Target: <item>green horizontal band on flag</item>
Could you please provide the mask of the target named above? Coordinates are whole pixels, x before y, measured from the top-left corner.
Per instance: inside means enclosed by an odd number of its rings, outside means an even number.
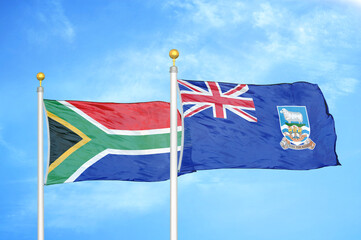
[[[91,140],[86,140],[86,143],[74,151],[56,166],[50,164],[47,179],[46,185],[49,185],[59,183],[63,183],[87,161],[106,149],[129,150],[147,150],[169,148],[170,146],[170,133],[142,135],[120,135],[108,134],[103,131],[80,115],[57,101],[51,100],[43,100],[48,114],[48,118],[53,117],[55,121],[59,121],[62,125],[66,124],[68,128],[70,127],[77,130]],[[181,130],[178,133],[178,145],[181,146]]]

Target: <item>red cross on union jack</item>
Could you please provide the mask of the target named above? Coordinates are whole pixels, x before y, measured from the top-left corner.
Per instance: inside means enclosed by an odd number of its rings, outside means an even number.
[[[178,81],[179,84],[185,87],[190,90],[181,90],[180,92],[183,106],[184,105],[192,104],[193,106],[184,112],[184,117],[190,117],[200,112],[209,108],[213,108],[213,116],[217,118],[227,118],[226,109],[251,122],[257,122],[257,118],[246,112],[243,110],[251,110],[255,111],[254,103],[252,98],[239,97],[243,94],[249,90],[248,85],[244,84],[239,84],[227,91],[223,93],[218,82],[204,82],[207,88],[206,90],[202,88],[191,83],[193,81],[179,80]]]

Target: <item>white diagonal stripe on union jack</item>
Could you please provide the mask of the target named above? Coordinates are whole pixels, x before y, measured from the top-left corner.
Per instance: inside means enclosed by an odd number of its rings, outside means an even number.
[[[243,94],[249,90],[248,85],[242,84],[235,85],[235,86],[226,92],[223,93],[218,83],[216,82],[204,82],[207,88],[208,89],[204,89],[191,83],[191,81],[182,80],[178,80],[179,84],[187,88],[189,90],[181,90],[180,92],[183,105],[194,105],[190,108],[184,112],[184,117],[190,117],[208,108],[212,108],[213,112],[213,116],[217,118],[227,118],[226,109],[250,122],[257,122],[257,118],[246,112],[243,110],[248,110],[255,111],[254,103],[252,98],[239,97]]]

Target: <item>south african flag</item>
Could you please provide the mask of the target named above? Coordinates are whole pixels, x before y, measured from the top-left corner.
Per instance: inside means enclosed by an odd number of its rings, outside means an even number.
[[[165,180],[169,179],[170,126],[169,112],[170,107],[168,102],[122,103],[102,103],[96,102],[44,100],[48,122],[49,136],[49,155],[46,185],[69,182],[73,182],[89,180],[109,180],[142,181],[148,182]],[[178,123],[178,144],[181,144],[181,121],[179,116]]]

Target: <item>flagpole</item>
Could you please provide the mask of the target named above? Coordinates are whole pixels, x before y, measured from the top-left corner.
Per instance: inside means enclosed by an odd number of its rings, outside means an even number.
[[[37,89],[38,97],[38,240],[44,240],[44,185],[43,181],[44,177],[43,166],[44,161],[43,148],[43,96],[44,90],[41,85],[43,79],[44,81],[45,75],[41,72],[39,72],[36,77],[40,81],[40,85]]]
[[[173,66],[170,67],[171,95],[170,104],[170,240],[177,240],[178,236],[178,232],[177,228],[178,224],[177,193],[177,184],[178,168],[177,164],[178,160],[177,153],[177,86],[177,77],[178,69],[175,65],[175,59],[179,56],[179,52],[175,49],[169,51],[169,55],[173,60]]]

